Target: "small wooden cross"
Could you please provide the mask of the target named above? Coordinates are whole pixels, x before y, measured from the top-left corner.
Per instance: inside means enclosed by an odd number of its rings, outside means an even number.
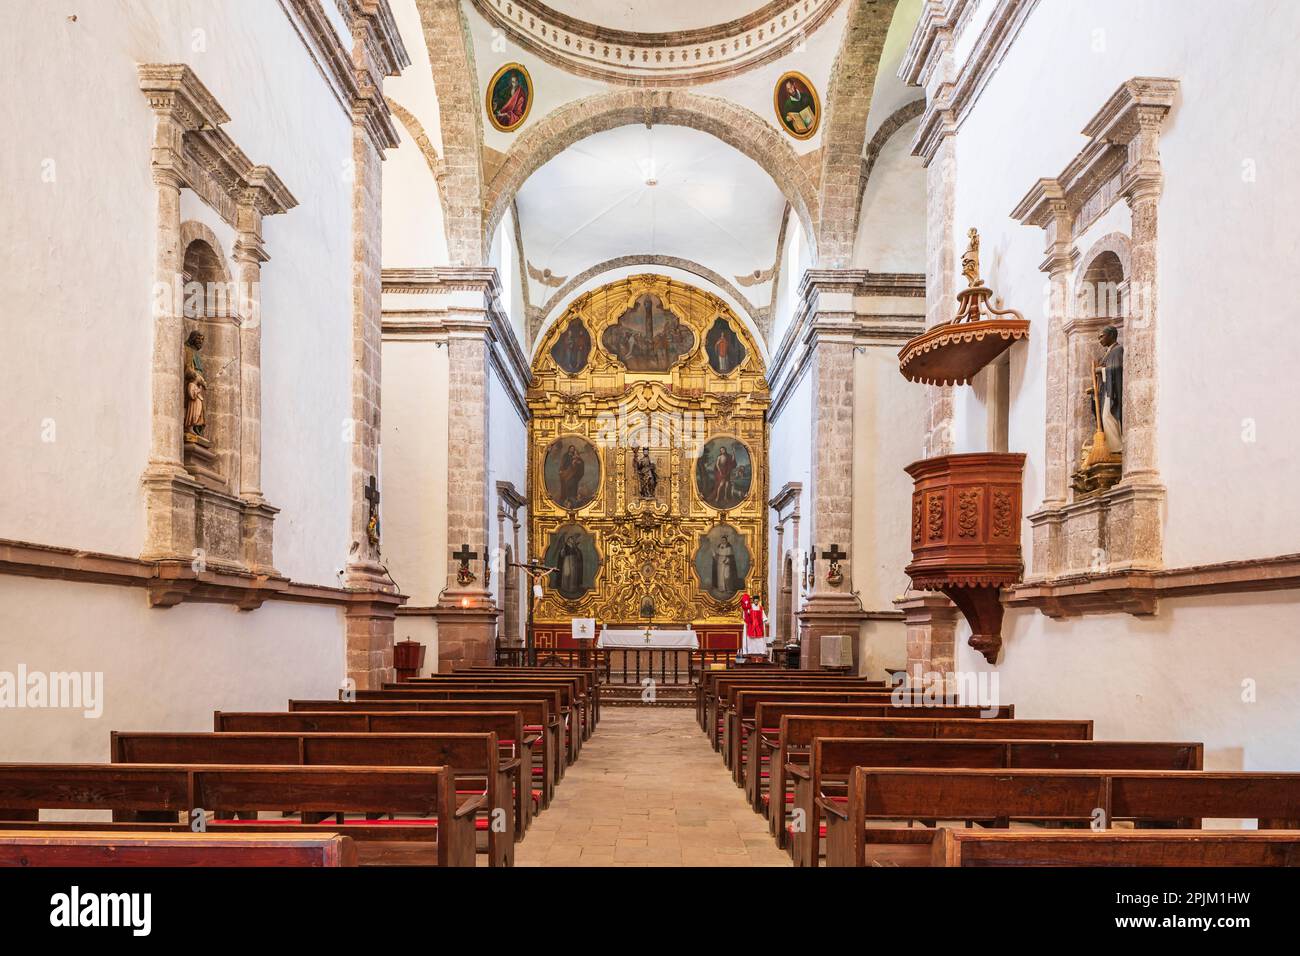
[[[469,561],[479,558],[477,552],[470,551],[468,543],[463,543],[458,551],[453,551],[451,555],[453,559],[458,561],[460,565],[457,574],[457,583],[463,587],[470,585],[477,579],[469,567]]]
[[[451,555],[453,559],[458,561],[463,565],[467,565],[469,561],[474,560],[478,558],[478,554],[469,550],[469,545],[465,543],[460,546],[460,551],[453,551]]]
[[[368,485],[363,485],[363,494],[370,506],[372,513],[379,505],[381,496],[377,486],[376,476],[370,475]]]

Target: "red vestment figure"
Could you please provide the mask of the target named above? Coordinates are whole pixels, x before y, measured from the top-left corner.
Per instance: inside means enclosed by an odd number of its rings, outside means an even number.
[[[760,603],[745,592],[741,597],[742,617],[744,632],[741,653],[748,655],[763,656],[767,655],[765,617]]]

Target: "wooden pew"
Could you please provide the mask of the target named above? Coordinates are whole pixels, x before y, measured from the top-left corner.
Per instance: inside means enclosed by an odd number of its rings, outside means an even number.
[[[726,729],[730,739],[723,753],[732,761],[728,764],[739,786],[739,766],[745,740],[744,734],[749,728],[742,728],[741,721],[747,719],[752,727],[754,710],[759,701],[802,703],[853,703],[880,706],[879,712],[862,716],[876,716],[915,717],[940,716],[954,718],[977,718],[1000,720],[1014,718],[1014,705],[1005,705],[995,708],[976,706],[948,705],[938,707],[922,706],[895,706],[889,696],[873,692],[828,692],[806,691],[782,692],[739,690],[736,695],[735,705],[728,712]]]
[[[356,840],[359,864],[404,862],[445,866],[475,866],[474,819],[486,800],[482,796],[457,799],[453,773],[447,768],[217,766],[138,764],[66,764],[0,763],[0,820],[6,830],[150,830],[140,817],[159,814],[171,818],[161,824],[162,831],[185,829],[177,814],[191,820],[192,812],[219,808],[337,814],[409,814],[423,819],[392,824],[335,822],[317,832],[339,832]],[[38,822],[40,810],[112,810],[117,825],[91,824],[81,827],[64,823]],[[311,832],[291,820],[269,820],[245,823],[209,823],[209,832]]]
[[[832,676],[843,676],[837,673],[811,669],[755,668],[731,668],[720,670],[705,670],[694,684],[695,692],[696,718],[702,729],[707,729],[705,701],[712,696],[719,680],[741,677],[759,677],[776,681],[795,679],[814,679]]]
[[[0,830],[0,867],[12,866],[25,867],[349,867],[357,865],[356,845],[351,838],[334,833],[157,833],[69,830]]]
[[[554,757],[545,752],[545,736],[524,732],[525,716],[520,710],[483,711],[475,710],[416,711],[409,715],[393,712],[214,712],[214,728],[217,732],[271,733],[494,733],[504,756],[520,758],[520,790],[516,791],[515,816],[525,833],[535,814],[534,803],[539,808],[546,805],[549,791],[547,781]],[[542,705],[535,705],[539,714]]]
[[[1017,830],[955,829],[945,827],[938,831],[932,843],[931,866],[944,867],[1033,866],[1182,867],[1229,867],[1300,866],[1300,831],[1292,830]]]
[[[902,768],[965,768],[1147,770],[1200,770],[1203,765],[1203,744],[1192,742],[1168,742],[1022,739],[1007,737],[996,739],[899,739],[828,737],[814,737],[808,765],[790,764],[786,769],[796,784],[791,814],[801,816],[805,824],[799,833],[786,828],[791,854],[797,866],[817,866],[821,851],[819,798],[842,794],[847,776],[855,766]],[[1015,721],[986,722],[997,728]]]
[[[454,668],[451,674],[478,677],[505,676],[547,676],[556,675],[562,678],[579,677],[582,690],[592,702],[592,729],[599,724],[601,717],[602,689],[603,682],[600,669],[593,667],[496,667],[467,666]]]
[[[584,681],[579,677],[569,675],[541,676],[534,674],[495,674],[486,676],[458,673],[411,679],[407,681],[384,683],[381,689],[387,691],[415,689],[419,690],[457,687],[492,689],[498,687],[520,686],[529,688],[558,686],[566,689],[561,705],[571,709],[576,730],[575,752],[589,735],[588,730],[594,726],[594,702],[584,689]]]
[[[874,693],[887,697],[889,692],[878,686],[878,682],[870,681],[860,678],[849,678],[836,676],[810,680],[798,679],[774,683],[766,681],[742,679],[719,682],[706,703],[708,725],[707,730],[715,750],[725,752],[726,714],[734,707],[736,696],[741,690],[764,690],[796,692],[803,691],[815,691],[852,690],[864,693]]]
[[[785,845],[785,801],[767,800],[768,794],[788,793],[787,763],[808,763],[813,739],[817,737],[846,737],[999,739],[1092,740],[1093,722],[1078,720],[1034,720],[1012,719],[993,721],[982,718],[884,718],[864,716],[861,705],[762,701],[757,705],[755,721],[769,728],[777,726],[776,733],[759,733],[751,736],[746,775],[747,797],[757,811],[766,807],[770,829],[781,847]],[[768,788],[765,794],[762,784],[763,766],[768,767]],[[751,765],[759,768],[759,773],[751,776],[748,769]]]
[[[888,691],[882,682],[869,680],[864,678],[819,672],[813,675],[797,672],[787,672],[795,676],[782,675],[778,672],[760,675],[746,674],[721,675],[715,678],[704,691],[701,702],[703,726],[714,745],[715,750],[720,749],[721,732],[720,721],[731,690],[742,686],[755,687],[778,687],[814,689],[819,686],[825,687],[854,686],[863,691]]]
[[[1026,821],[1051,824],[1130,820],[1139,824],[1198,829],[1201,819],[1259,819],[1260,829],[1295,829],[1300,827],[1300,773],[1108,770],[896,769],[853,767],[845,798],[818,797],[819,810],[827,821],[827,866],[861,866],[883,860],[921,866],[930,860],[936,829],[867,828],[868,819],[999,822]]]
[[[546,697],[504,695],[493,697],[474,693],[465,699],[443,695],[427,698],[351,702],[325,699],[317,700],[289,700],[288,707],[289,712],[457,712],[514,710],[520,712],[524,720],[524,733],[538,733],[542,739],[542,750],[548,772],[540,776],[544,782],[544,805],[548,805],[556,784],[562,776],[566,764],[559,718]]]
[[[561,776],[569,763],[576,759],[579,735],[570,732],[573,719],[573,708],[563,702],[572,690],[568,686],[550,685],[542,687],[502,683],[489,686],[485,685],[460,687],[451,685],[435,688],[392,690],[358,690],[355,695],[356,703],[403,700],[427,701],[442,700],[459,700],[474,701],[507,698],[523,700],[547,700],[554,719],[563,758],[558,767]]]
[[[514,866],[514,843],[524,835],[515,810],[522,762],[517,758],[502,761],[495,733],[424,734],[214,733],[156,733],[112,732],[110,758],[113,763],[127,764],[274,765],[398,766],[403,767],[442,766],[454,768],[459,794],[482,792],[487,800],[476,822],[476,829],[484,834],[484,848],[490,866]]]

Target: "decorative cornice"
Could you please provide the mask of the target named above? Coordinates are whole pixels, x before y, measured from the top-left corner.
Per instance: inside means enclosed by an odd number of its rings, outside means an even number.
[[[224,571],[195,572],[190,561],[152,560],[38,544],[0,538],[0,574],[115,586],[147,588],[150,607],[165,608],[184,602],[232,604],[241,610],[252,610],[269,600],[348,607],[359,601],[379,601],[395,607],[407,600],[406,596],[388,592],[371,592],[295,582],[283,577]]]
[[[778,520],[782,522],[792,515],[797,517],[799,513],[799,505],[802,489],[802,482],[787,482],[782,487],[779,492],[768,501],[768,507],[777,512]],[[792,508],[788,514],[783,512]]]
[[[619,30],[581,21],[552,10],[539,0],[471,0],[476,10],[490,23],[526,49],[551,64],[576,75],[600,79],[614,84],[670,86],[693,85],[733,76],[782,57],[822,25],[841,0],[775,0],[741,18],[711,27],[667,33],[644,33]]]
[[[453,335],[483,335],[487,341],[489,358],[521,419],[527,421],[528,415],[525,393],[531,378],[531,370],[521,344],[500,304],[500,282],[496,268],[442,266],[438,267],[384,269],[382,275],[383,294],[444,296],[467,292],[482,296],[481,302],[469,309],[438,308],[425,306],[409,309],[385,309],[383,315],[383,337],[388,340],[415,337],[439,341]]]
[[[1074,575],[1016,585],[1003,591],[1003,604],[1010,608],[1033,607],[1054,618],[1070,617],[1090,613],[1126,613],[1148,615],[1157,613],[1159,599],[1300,589],[1300,553],[1233,561],[1153,571],[1130,570],[1099,574]]]
[[[968,0],[931,0],[918,23],[898,74],[907,84],[930,86],[933,79],[938,85],[928,92],[927,102],[913,146],[913,154],[922,157],[927,166],[944,138],[956,131],[967,116],[1031,13],[1036,9],[1039,0],[1000,0],[952,82],[941,80],[937,71],[942,58],[950,52],[956,29],[967,10]]]
[[[155,178],[168,177],[178,186],[187,186],[233,227],[240,230],[239,207],[248,207],[261,216],[282,213],[298,205],[295,197],[270,167],[253,163],[221,127],[231,119],[188,64],[138,64],[137,69],[140,86],[156,116],[151,162]]]

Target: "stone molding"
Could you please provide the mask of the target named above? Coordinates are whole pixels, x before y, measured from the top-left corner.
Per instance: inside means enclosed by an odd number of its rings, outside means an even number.
[[[1048,582],[1028,582],[1003,590],[1003,605],[1013,608],[1036,608],[1052,618],[1066,618],[1085,614],[1125,612],[1136,615],[1151,615],[1158,612],[1160,600],[1215,595],[1291,590],[1300,590],[1300,553],[1261,558],[1239,560],[1178,568],[1144,571],[1135,570],[1063,576]]]
[[[279,4],[341,107],[365,128],[376,149],[395,148],[399,143],[389,108],[381,93],[383,77],[396,75],[411,63],[401,39],[388,0],[342,0],[337,7],[348,21],[353,38],[360,42],[364,56],[356,57],[349,51],[325,13],[320,0],[278,0]]]
[[[768,420],[775,422],[807,369],[813,351],[819,343],[833,340],[847,342],[859,347],[872,346],[898,348],[921,330],[922,316],[907,311],[875,312],[860,311],[863,299],[912,299],[925,296],[924,275],[907,273],[874,273],[867,270],[810,270],[806,271],[800,281],[798,310],[775,349],[768,367],[768,379],[773,395]]]
[[[396,608],[407,597],[394,593],[369,594],[342,588],[296,582],[282,576],[211,570],[195,571],[190,561],[150,560],[0,538],[0,574],[101,585],[145,588],[150,607],[167,608],[183,602],[232,604],[240,610],[252,610],[268,600],[347,607],[361,601],[378,601]]]
[[[709,27],[664,33],[643,33],[615,29],[575,19],[553,10],[538,0],[472,0],[474,8],[491,24],[524,48],[551,64],[573,74],[617,84],[697,85],[736,75],[781,58],[824,23],[841,0],[774,0],[738,19]]]
[[[475,293],[472,303],[448,302],[435,305],[427,301],[409,308],[385,308],[383,330],[385,340],[416,339],[445,343],[450,336],[483,336],[489,345],[489,358],[517,414],[526,422],[529,416],[525,393],[532,376],[529,361],[507,317],[500,307],[500,280],[495,268],[446,267],[392,268],[382,270],[384,295],[413,295],[452,298],[458,293]]]
[[[899,77],[910,85],[924,86],[928,89],[927,101],[913,147],[913,154],[921,157],[928,166],[945,136],[955,132],[967,116],[1028,18],[1038,5],[1039,0],[999,0],[966,59],[953,78],[943,76],[953,41],[976,4],[971,0],[928,0],[898,72]]]

